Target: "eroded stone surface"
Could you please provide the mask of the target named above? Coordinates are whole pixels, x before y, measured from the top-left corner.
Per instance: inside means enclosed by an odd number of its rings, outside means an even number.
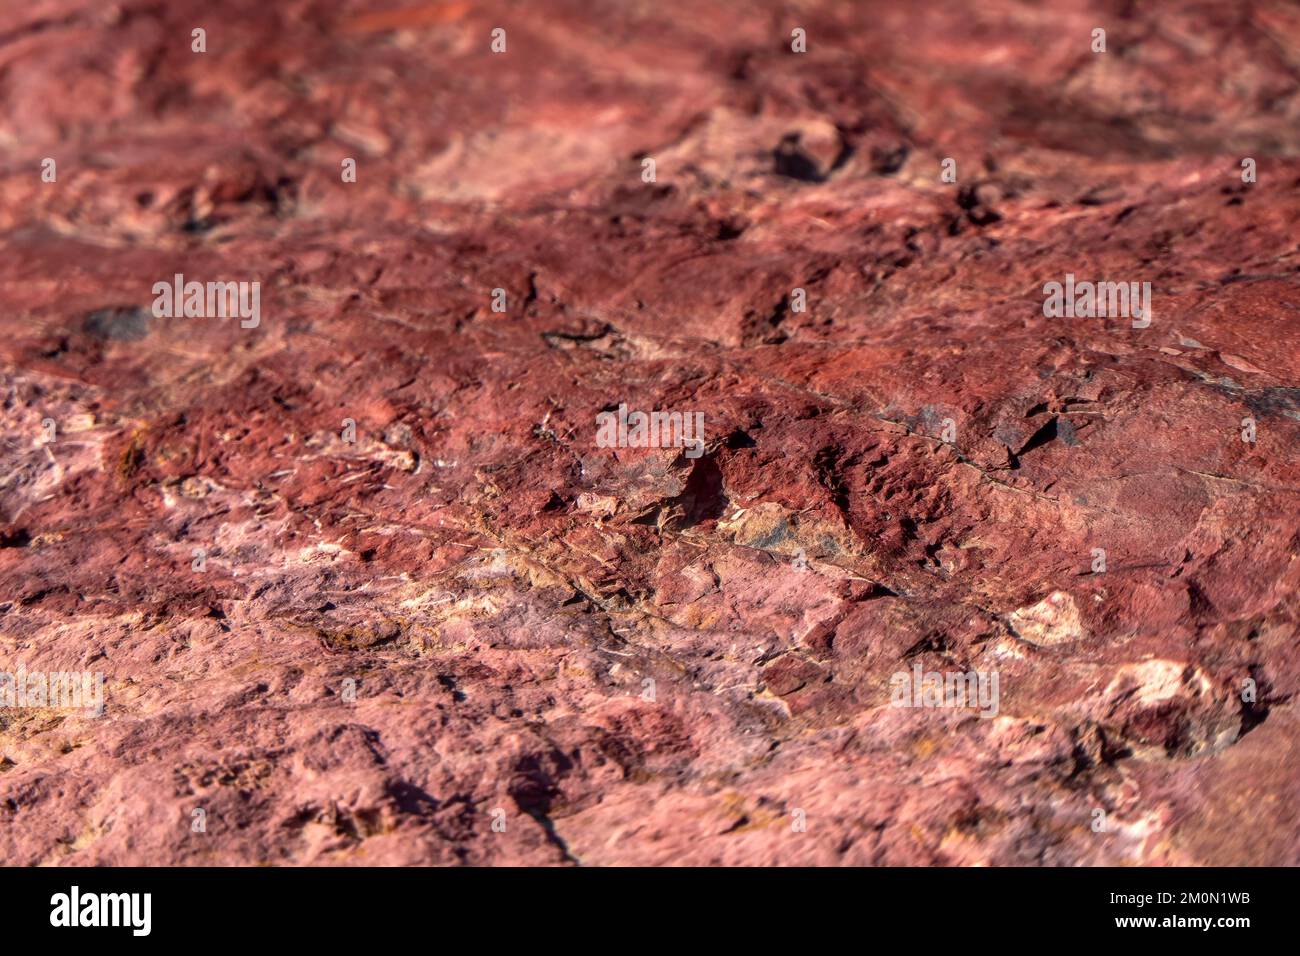
[[[11,863],[1030,864],[1300,863],[1297,612],[1300,403],[1300,104],[1295,87],[1300,18],[1290,4],[1099,6],[1068,3],[528,4],[39,0],[0,12],[3,445],[0,449],[0,664],[105,674],[107,709],[98,719],[38,709],[0,711],[0,854]],[[179,272],[192,279],[261,281],[262,322],[153,317],[151,286]],[[596,415],[619,405],[705,413],[706,452],[596,447]],[[1065,277],[1152,282],[1155,320],[1044,318],[1042,286]],[[890,706],[891,674],[997,671],[1000,712]],[[488,52],[493,27],[508,29],[507,54]],[[793,27],[808,30],[808,54],[789,52]],[[208,28],[208,53],[190,52],[194,26]],[[1241,182],[1242,158],[1258,161],[1258,183]],[[57,183],[40,181],[42,158],[57,159]],[[1108,29],[1108,52],[1090,52],[1096,26]]]

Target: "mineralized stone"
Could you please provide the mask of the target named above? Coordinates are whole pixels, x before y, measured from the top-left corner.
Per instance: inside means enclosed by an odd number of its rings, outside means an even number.
[[[0,377],[0,672],[27,675],[0,703],[0,858],[11,864],[921,864],[955,865],[1300,864],[1300,93],[1300,15],[1292,5],[906,2],[455,3],[423,0],[39,0],[0,11]],[[260,321],[155,307],[155,283],[259,283]],[[102,678],[103,713],[25,696],[34,674]],[[1089,308],[1049,318],[1045,285],[1096,283]],[[1125,312],[1117,284],[1150,283],[1149,316]],[[627,408],[623,441],[597,444],[597,420]],[[701,414],[700,446],[676,430]]]

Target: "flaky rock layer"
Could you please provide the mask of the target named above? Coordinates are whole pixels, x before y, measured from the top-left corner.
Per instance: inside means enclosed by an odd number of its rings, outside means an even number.
[[[5,425],[0,441],[0,670],[102,674],[102,715],[30,703],[0,708],[0,857],[11,864],[1299,864],[1300,306],[1300,16],[1292,4],[958,3],[459,3],[308,0],[40,0],[0,11],[0,353]],[[259,319],[155,314],[155,283],[259,282]],[[1076,281],[1150,283],[1150,315],[1047,317],[1044,285]],[[702,445],[597,441],[597,416],[619,410],[703,415]]]

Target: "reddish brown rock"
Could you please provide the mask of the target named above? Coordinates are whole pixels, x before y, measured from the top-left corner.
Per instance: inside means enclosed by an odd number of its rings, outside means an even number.
[[[1295,85],[1300,18],[1289,4],[874,3],[601,5],[420,2],[41,0],[0,13],[3,446],[0,451],[0,671],[102,673],[102,716],[31,706],[0,709],[0,855],[13,864],[1298,864],[1300,529],[1300,104]],[[1151,283],[1152,319],[1046,317],[1044,285],[1066,278]],[[261,319],[154,317],[154,283],[259,281]],[[596,417],[619,408],[704,415],[703,448],[600,447]],[[926,706],[926,674],[997,682],[996,706]],[[792,29],[807,30],[807,54],[790,51]]]

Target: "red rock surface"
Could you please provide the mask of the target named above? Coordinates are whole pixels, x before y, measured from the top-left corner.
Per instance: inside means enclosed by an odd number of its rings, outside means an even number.
[[[0,857],[12,864],[1299,864],[1300,306],[1300,13],[1289,3],[600,3],[36,0],[0,12],[0,364],[5,396],[0,492],[0,668],[102,671],[107,705],[99,718],[35,708],[0,710]],[[597,448],[595,415],[617,405],[704,413],[707,450]],[[179,272],[193,279],[261,282],[261,322],[152,316],[152,284]],[[1154,320],[1045,318],[1042,286],[1065,277],[1151,282]],[[891,674],[921,669],[999,674],[999,713],[891,707]],[[793,28],[807,30],[808,53],[790,52]],[[207,29],[207,53],[191,52],[193,28]]]

